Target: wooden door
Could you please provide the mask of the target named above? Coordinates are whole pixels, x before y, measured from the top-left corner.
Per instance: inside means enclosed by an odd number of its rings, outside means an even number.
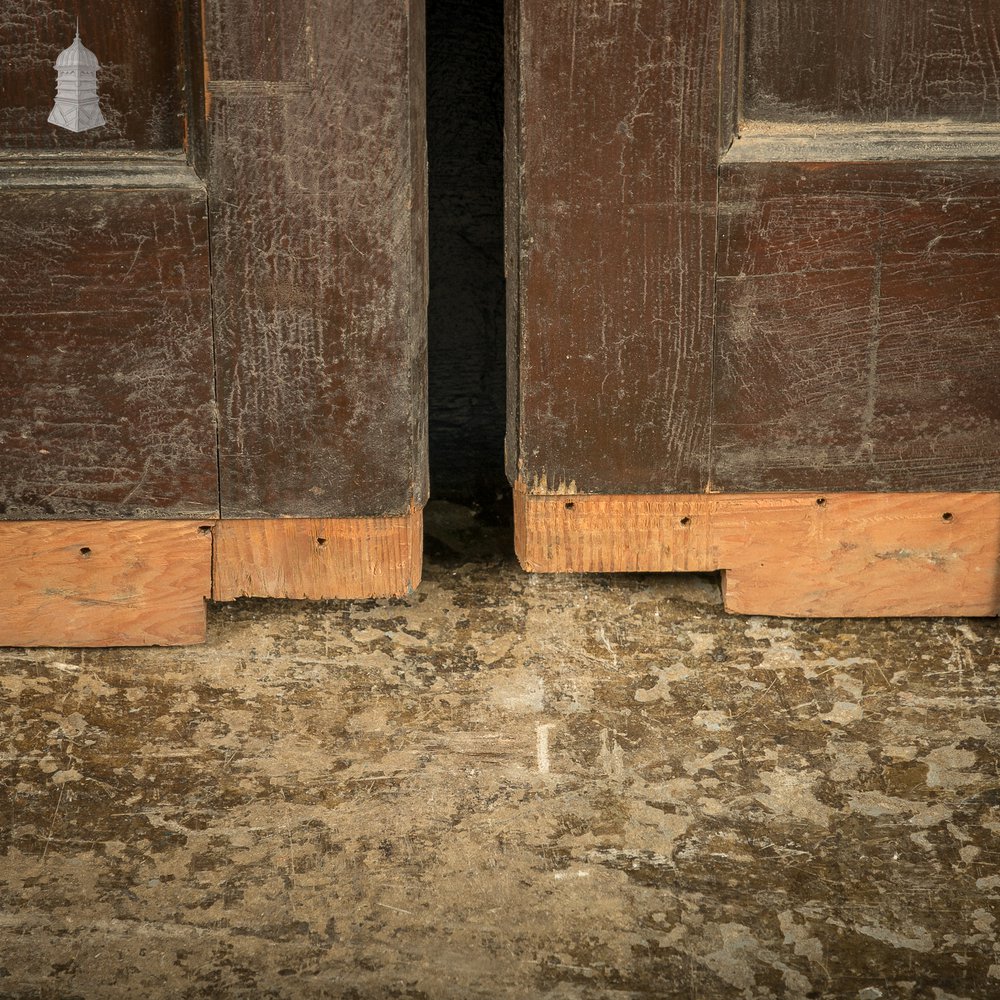
[[[508,456],[516,491],[519,554],[535,570],[726,570],[726,603],[735,610],[805,614],[997,613],[1000,606],[1000,149],[1000,9],[990,0],[885,0],[641,0],[627,5],[517,0],[509,8],[508,196],[511,386]]]
[[[141,4],[16,0],[0,13],[0,39],[5,61],[0,104],[0,538],[0,644],[104,645],[190,642],[205,636],[205,598],[374,596],[407,592],[419,580],[421,508],[425,500],[425,223],[421,4],[386,0],[261,3],[244,0],[158,0]],[[57,57],[74,39],[79,11],[79,37],[102,64],[97,83],[105,125],[77,133],[51,124]]]

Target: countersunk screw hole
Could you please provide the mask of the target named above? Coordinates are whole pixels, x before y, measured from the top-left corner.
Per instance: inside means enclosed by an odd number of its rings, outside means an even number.
[[[317,540],[317,544],[319,547],[323,547],[327,544],[327,539],[323,537],[319,537]]]
[[[90,547],[85,546],[80,548],[80,552],[81,556],[85,557],[85,558],[90,556],[92,551]]]
[[[816,499],[816,504],[819,506],[825,506],[827,502],[826,498],[820,498]]]
[[[689,516],[685,516],[680,519],[680,524],[685,527],[689,526],[691,522],[691,518]]]
[[[574,502],[568,502],[566,503],[565,504],[565,509],[568,510],[572,510],[576,507]]]
[[[942,515],[942,520],[946,522],[951,522],[955,516],[951,512],[947,512]]]

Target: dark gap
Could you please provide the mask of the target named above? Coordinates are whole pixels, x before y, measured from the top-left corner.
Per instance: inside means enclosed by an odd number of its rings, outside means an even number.
[[[505,373],[505,294],[503,242],[503,0],[427,0],[427,117],[429,172],[429,419],[431,498],[474,507],[488,520],[509,517],[510,493],[504,473]]]

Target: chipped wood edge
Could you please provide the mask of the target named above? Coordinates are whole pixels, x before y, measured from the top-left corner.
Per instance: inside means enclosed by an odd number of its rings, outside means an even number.
[[[210,527],[204,521],[13,521],[0,523],[0,646],[58,647],[177,646],[204,642],[206,634],[206,599],[211,593],[212,540]]]
[[[415,509],[405,516],[388,518],[223,520],[215,528],[215,544],[213,598],[218,601],[230,601],[242,597],[305,599],[355,599],[406,596],[419,586],[422,570],[423,510]]]
[[[627,496],[532,495],[520,484],[515,489],[515,547],[526,571],[543,573],[636,572],[723,572],[725,605],[730,612],[798,617],[853,617],[994,616],[1000,614],[1000,493],[803,493]]]

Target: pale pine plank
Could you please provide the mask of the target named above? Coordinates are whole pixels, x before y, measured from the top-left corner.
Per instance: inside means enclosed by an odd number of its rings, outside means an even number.
[[[205,599],[211,594],[212,537],[204,521],[24,521],[0,523],[0,646],[65,646],[86,647],[180,645],[204,642],[206,629]]]
[[[725,571],[725,606],[732,612],[800,617],[987,616],[1000,614],[1000,493],[840,493],[623,496],[531,495],[520,486],[515,492],[516,551],[525,569],[534,572],[638,572]]]
[[[244,596],[301,599],[346,599],[401,596],[410,593],[420,584],[422,552],[422,510],[414,510],[407,516],[390,518],[225,520],[217,526],[214,572],[214,599],[227,602]]]

